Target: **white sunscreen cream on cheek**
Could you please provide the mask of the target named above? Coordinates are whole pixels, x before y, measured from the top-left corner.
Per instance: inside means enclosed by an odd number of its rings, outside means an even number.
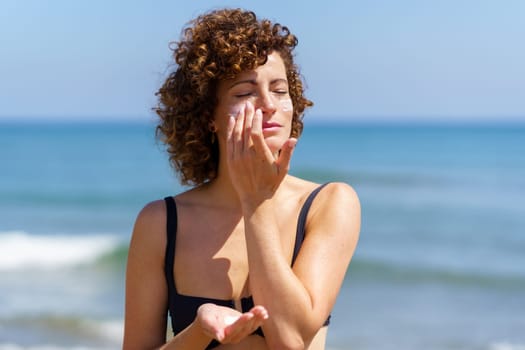
[[[281,110],[284,112],[288,112],[293,111],[293,105],[291,99],[280,100]]]
[[[231,116],[235,118],[239,115],[240,111],[243,109],[244,105],[240,104],[242,105],[235,105],[230,108],[229,112],[229,116]]]

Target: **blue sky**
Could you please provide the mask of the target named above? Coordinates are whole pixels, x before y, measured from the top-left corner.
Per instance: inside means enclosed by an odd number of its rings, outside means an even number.
[[[259,15],[287,25],[299,38],[297,59],[308,86],[307,94],[317,104],[308,113],[308,118],[317,119],[331,118],[349,120],[363,119],[474,120],[500,119],[525,121],[525,1],[521,0],[431,0],[291,1],[276,0],[256,1],[177,1],[29,0],[1,0],[0,8],[0,119],[138,119],[151,118],[156,99],[154,95],[170,68],[169,41],[177,40],[184,24],[203,11],[222,6],[251,8]]]

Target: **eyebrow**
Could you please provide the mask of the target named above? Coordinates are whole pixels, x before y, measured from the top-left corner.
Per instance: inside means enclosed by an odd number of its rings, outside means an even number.
[[[247,83],[253,85],[257,85],[257,83],[255,79],[245,79],[247,80],[243,80],[237,81],[233,83],[229,86],[229,90],[230,89],[237,85]],[[281,82],[288,84],[288,83],[287,79],[282,78],[278,78],[271,81],[270,84],[271,85]]]

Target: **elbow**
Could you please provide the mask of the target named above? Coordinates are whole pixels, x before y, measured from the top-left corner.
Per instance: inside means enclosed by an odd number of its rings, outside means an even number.
[[[274,328],[272,328],[278,332],[272,333],[269,328],[267,333],[265,329],[265,338],[268,349],[275,350],[304,350],[310,347],[310,345],[319,331],[319,328],[311,324],[297,324],[293,327],[288,323],[282,323]]]
[[[287,336],[283,336],[272,339],[267,339],[267,344],[269,349],[276,350],[303,350],[307,348],[308,344],[303,337],[299,334],[288,334]]]
[[[270,342],[268,345],[269,349],[276,350],[304,350],[306,346],[305,345],[304,341],[290,341],[290,339],[285,340]]]

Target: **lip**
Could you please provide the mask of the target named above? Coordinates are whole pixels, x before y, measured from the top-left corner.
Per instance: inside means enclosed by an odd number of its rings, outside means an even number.
[[[282,127],[282,125],[276,122],[266,121],[267,122],[263,122],[262,126],[263,130],[274,129],[274,128],[278,128]]]

